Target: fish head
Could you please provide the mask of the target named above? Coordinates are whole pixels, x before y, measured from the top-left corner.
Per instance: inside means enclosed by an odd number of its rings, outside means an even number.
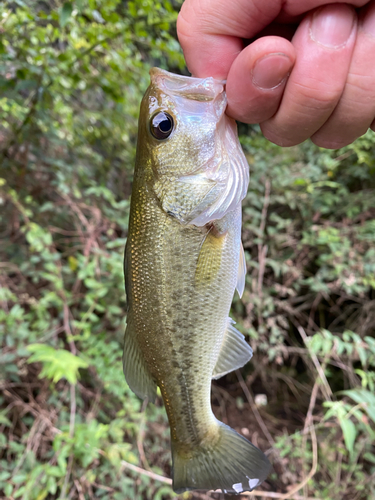
[[[150,72],[151,78],[151,83],[143,99],[141,107],[141,115],[145,118],[142,124],[142,137],[155,173],[162,175],[166,174],[176,176],[192,174],[205,168],[210,160],[215,154],[217,126],[225,110],[226,104],[226,95],[224,91],[224,84],[212,78],[200,79],[176,75],[154,67]],[[157,137],[158,128],[165,119],[165,127],[168,127],[166,116],[171,118],[171,134]]]
[[[142,164],[152,173],[155,184],[155,190],[159,198],[166,199],[165,205],[168,212],[173,214],[183,223],[191,223],[202,226],[213,220],[221,218],[229,210],[236,208],[246,194],[248,182],[248,165],[238,141],[236,124],[234,120],[225,115],[227,101],[224,82],[210,77],[202,79],[172,74],[158,68],[154,68],[150,71],[151,83],[142,101],[140,117],[138,146],[142,159]],[[188,196],[188,206],[185,204]]]

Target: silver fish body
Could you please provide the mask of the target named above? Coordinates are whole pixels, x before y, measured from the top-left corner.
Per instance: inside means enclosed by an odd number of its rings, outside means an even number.
[[[210,401],[211,380],[242,366],[252,357],[252,350],[234,326],[228,315],[235,288],[242,294],[246,269],[241,241],[241,201],[246,193],[248,182],[248,166],[238,141],[235,122],[225,115],[226,99],[223,84],[211,78],[201,79],[179,76],[155,68],[151,72],[151,84],[143,98],[140,115],[137,153],[125,263],[125,271],[128,311],[124,348],[124,372],[128,384],[139,397],[154,400],[159,385],[170,423],[173,466],[173,486],[176,492],[192,489],[219,489],[235,493],[252,489],[265,479],[270,469],[269,462],[263,454],[243,437],[217,420],[212,412]]]

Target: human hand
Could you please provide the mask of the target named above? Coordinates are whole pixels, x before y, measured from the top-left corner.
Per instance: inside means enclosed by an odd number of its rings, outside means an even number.
[[[367,131],[370,126],[375,131],[375,0],[347,0],[343,3],[330,4],[327,0],[185,0],[178,18],[177,31],[189,70],[196,77],[211,76],[227,80],[228,114],[237,120],[247,123],[260,123],[263,134],[271,141],[282,146],[293,146],[309,138],[318,146],[335,149],[349,144]],[[251,40],[245,48],[243,40]]]

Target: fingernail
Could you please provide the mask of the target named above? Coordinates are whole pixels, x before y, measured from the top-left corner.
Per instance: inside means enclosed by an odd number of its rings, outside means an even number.
[[[273,54],[269,54],[257,60],[252,71],[252,78],[254,85],[262,89],[270,90],[280,85],[288,75],[292,66],[292,62],[287,55],[280,53]]]
[[[328,5],[318,9],[313,15],[310,32],[310,35],[313,40],[329,48],[338,48],[345,45],[352,31],[355,18],[354,9],[349,6],[341,4],[340,6],[336,5]]]
[[[375,4],[373,4],[364,12],[364,16],[360,26],[361,31],[362,31],[367,34],[372,36],[375,37]]]

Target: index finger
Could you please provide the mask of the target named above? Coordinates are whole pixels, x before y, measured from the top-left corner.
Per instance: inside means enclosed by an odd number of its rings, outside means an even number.
[[[221,79],[226,79],[231,65],[243,48],[243,39],[249,39],[253,37],[272,22],[281,14],[288,16],[297,16],[320,6],[333,3],[329,0],[230,0],[185,0],[177,20],[177,31],[179,40],[184,52],[186,62],[190,72],[197,77],[204,77],[211,76]],[[342,3],[348,3],[357,7],[365,5],[369,0],[343,0]]]
[[[268,9],[259,9],[260,0],[233,0],[229,2],[225,0],[186,0],[182,7],[177,20],[177,30],[178,38],[183,49],[186,62],[190,72],[197,77],[203,77],[212,76],[219,79],[225,79],[234,60],[243,47],[242,39],[251,37],[270,23],[280,12],[282,0],[272,0]]]

